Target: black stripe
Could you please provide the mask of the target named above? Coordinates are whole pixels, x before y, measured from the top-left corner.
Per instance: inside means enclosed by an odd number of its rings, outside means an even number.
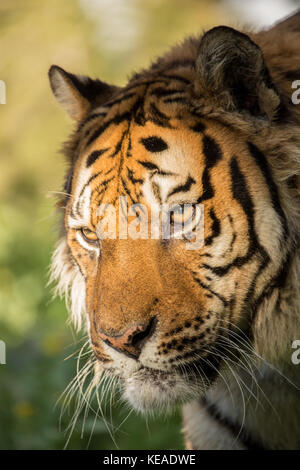
[[[103,194],[103,198],[107,187],[108,183],[115,179],[115,176],[113,176],[111,177],[106,179],[101,182],[96,186],[92,192],[91,197],[91,199],[96,192],[99,197],[102,193]]]
[[[70,196],[72,191],[73,173],[73,168],[71,167],[68,171],[68,172],[66,176],[64,187],[64,192],[68,194],[66,194],[66,198],[67,200]]]
[[[99,117],[105,117],[107,114],[107,112],[99,112],[88,116],[87,118],[80,122],[80,124],[78,126],[77,132],[81,131],[85,126],[86,124],[95,119]]]
[[[222,302],[225,307],[228,306],[229,302],[226,298],[214,291],[208,286],[205,284],[197,277],[198,273],[194,272],[193,273],[193,277],[196,282],[205,290],[208,290],[211,294],[215,296]]]
[[[109,126],[113,124],[117,125],[127,120],[130,120],[131,116],[130,112],[126,112],[124,113],[116,116],[105,123],[99,128],[95,131],[93,133],[88,140],[87,145],[86,143],[87,147],[89,145],[101,135]]]
[[[254,206],[248,187],[245,177],[240,168],[236,157],[232,157],[230,164],[231,184],[231,188],[234,199],[239,203],[246,215],[249,223],[249,229],[254,231]]]
[[[211,245],[213,241],[213,239],[219,236],[221,231],[221,227],[220,222],[218,218],[215,213],[214,209],[212,208],[211,208],[209,213],[210,217],[212,220],[212,225],[211,230],[212,234],[208,237],[205,240],[205,245]]]
[[[137,202],[133,197],[126,183],[126,182],[123,177],[121,177],[121,181],[124,189],[127,194],[131,200],[133,204],[136,204]]]
[[[127,131],[124,131],[122,134],[121,138],[120,139],[116,145],[115,148],[114,152],[108,157],[113,158],[120,152],[122,145],[124,139],[126,134],[127,134]]]
[[[229,214],[228,213],[228,218],[231,226],[232,232],[232,239],[231,241],[229,250],[232,250],[237,237],[237,234],[234,229],[233,219],[231,215]]]
[[[106,187],[110,181],[111,181],[115,178],[114,177],[110,177],[112,178],[109,178],[101,182],[98,186],[100,188],[101,186],[105,186],[106,189]]]
[[[184,90],[182,89],[166,89],[162,87],[158,87],[151,91],[150,96],[155,95],[153,96],[159,97],[157,98],[171,96],[178,93],[184,93]]]
[[[127,159],[128,158],[132,157],[132,143],[130,130],[130,126],[129,125],[128,136],[128,145],[126,155]]]
[[[167,115],[161,112],[154,103],[151,103],[150,106],[151,115],[148,119],[153,122],[157,125],[161,127],[168,128],[172,129],[174,127],[169,123],[170,119]]]
[[[286,72],[282,72],[283,76],[287,79],[292,81],[296,80],[300,80],[300,69],[296,69],[298,70],[291,70]]]
[[[202,183],[203,191],[202,196],[198,199],[198,203],[210,199],[214,196],[214,189],[212,186],[210,179],[210,172],[213,167],[217,165],[218,162],[222,159],[223,155],[219,145],[214,139],[208,136],[204,136],[203,141],[203,149],[202,149],[205,159],[205,168],[203,172],[202,179]]]
[[[104,173],[104,176],[108,175],[110,173],[115,169],[116,165],[113,165],[111,168]]]
[[[81,274],[85,281],[86,281],[86,277],[83,272],[80,265],[79,264],[77,259],[73,256],[71,252],[69,252],[69,256],[70,256],[75,265],[77,265],[78,268]],[[76,239],[75,239],[77,243],[78,243]]]
[[[100,190],[99,189],[97,186],[93,192],[92,193],[92,197],[97,191],[97,201],[96,201],[98,208],[101,205],[106,191],[106,187],[105,187]]]
[[[227,417],[223,416],[217,407],[213,404],[208,402],[204,396],[201,400],[202,403],[209,415],[220,425],[228,430],[232,434],[234,438],[241,442],[248,450],[268,450],[259,441],[254,439],[246,429],[239,424],[236,423]]]
[[[292,255],[288,254],[287,258],[276,274],[272,277],[268,284],[266,285],[261,293],[252,306],[252,323],[254,321],[261,303],[272,294],[275,289],[282,288],[285,284],[286,280],[289,270],[291,260],[291,256]]]
[[[77,215],[82,216],[80,209],[80,202],[81,196],[82,196],[84,191],[89,184],[100,175],[104,172],[101,169],[100,171],[90,177],[86,183],[83,186],[78,197],[78,200],[76,206]]]
[[[145,161],[138,160],[138,163],[142,165],[145,168],[149,170],[157,172],[159,175],[164,176],[172,176],[175,175],[171,172],[167,172],[162,170],[155,164],[153,162]]]
[[[169,192],[167,196],[167,201],[169,197],[177,193],[182,192],[188,192],[193,184],[194,184],[197,182],[190,176],[189,175],[186,181],[183,185],[179,185]]]
[[[160,170],[158,166],[157,165],[153,163],[148,161],[144,161],[138,160],[138,164],[139,163],[144,167],[149,170],[155,170],[159,172],[160,172]]]
[[[90,135],[86,144],[86,146],[88,146],[95,140],[110,126],[111,122],[111,120],[105,123],[99,128]],[[90,131],[89,129],[88,133],[88,135]]]
[[[244,298],[243,302],[245,306],[249,305],[249,304],[253,298],[255,292],[256,286],[257,281],[260,275],[269,264],[270,263],[270,259],[268,255],[264,251],[264,256],[261,262],[254,275],[249,288]],[[264,286],[264,291],[266,288],[266,286]]]
[[[164,151],[168,149],[168,144],[160,137],[155,136],[151,136],[146,138],[141,138],[140,141],[143,145],[148,151],[153,153],[160,152]]]
[[[235,158],[233,157],[231,162],[232,178],[232,189],[234,197],[239,201],[247,217],[249,226],[249,233],[250,243],[247,255],[244,257],[235,258],[234,265],[238,262],[238,266],[240,266],[249,260],[255,250],[259,251],[261,260],[258,268],[253,278],[249,288],[245,296],[244,303],[247,306],[252,299],[255,291],[257,281],[260,275],[269,264],[270,262],[270,257],[262,245],[258,241],[254,226],[254,205],[249,192],[244,175],[242,173]],[[266,285],[264,288],[264,295],[270,290]]]
[[[138,98],[131,111],[134,118],[135,123],[139,125],[140,126],[145,126],[146,122],[146,119],[144,109],[145,99],[148,87],[147,86],[142,96]]]
[[[264,154],[252,143],[248,141],[248,145],[250,153],[255,160],[256,164],[260,169],[264,177],[266,185],[268,186],[271,197],[273,207],[279,216],[283,227],[285,238],[287,237],[288,231],[287,221],[285,215],[281,206],[277,187],[274,181],[272,173],[266,158]]]
[[[93,151],[91,154],[90,153],[87,159],[86,166],[89,167],[93,164],[94,164],[97,159],[104,153],[108,150],[109,150],[109,148],[105,148],[105,149]]]
[[[152,181],[152,183],[151,184],[153,193],[156,199],[161,204],[162,204],[162,200],[160,192],[160,188],[158,184]],[[163,241],[164,243],[164,240]]]
[[[129,83],[126,87],[126,91],[131,90],[136,88],[147,87],[147,88],[152,85],[155,85],[162,82],[164,83],[167,81],[161,77],[159,77],[148,79],[141,79],[140,75],[139,74],[135,74],[135,75],[131,77],[131,79]]]
[[[231,188],[233,197],[241,206],[247,218],[248,226],[249,246],[246,255],[237,257],[230,263],[224,266],[212,267],[208,265],[204,265],[202,266],[220,277],[226,275],[229,270],[234,267],[241,267],[249,261],[254,254],[256,250],[260,251],[264,259],[268,259],[268,256],[263,248],[258,242],[254,226],[254,205],[250,194],[248,188],[245,177],[238,164],[236,157],[232,157],[230,164],[231,184]]]
[[[130,180],[133,185],[138,184],[143,184],[145,180],[137,178],[134,177],[134,173],[130,168],[126,167],[127,169],[127,176],[129,180]]]
[[[175,74],[164,74],[160,76],[162,77],[161,78],[173,79],[177,81],[180,81],[184,83],[189,85],[191,83],[190,80],[187,79],[179,75]]]
[[[113,106],[129,99],[137,95],[133,92],[130,93],[126,93],[121,96],[118,98],[111,100],[107,102],[103,105],[101,106],[104,108],[108,107],[112,107]]]
[[[203,133],[205,131],[206,127],[202,122],[197,122],[196,124],[190,127],[191,130],[197,133]]]
[[[248,220],[249,234],[249,245],[248,250],[245,256],[237,256],[234,261],[226,266],[221,266],[217,268],[212,268],[212,271],[219,276],[226,274],[230,268],[234,266],[239,267],[243,266],[253,255],[257,246],[257,240],[254,228],[254,205],[248,189],[245,177],[240,168],[236,158],[232,157],[230,164],[231,185],[231,189],[233,197],[241,206]]]
[[[165,83],[169,84],[170,80],[171,79],[175,79],[173,80],[179,81],[185,84],[191,84],[190,80],[176,74],[162,74],[157,77],[149,79],[142,78],[140,74],[136,74],[132,76],[130,81],[126,88],[127,91],[136,88],[143,86],[148,86],[155,85],[159,83]]]
[[[188,102],[186,98],[184,97],[175,97],[171,98],[167,98],[162,101],[167,104],[170,103],[184,103],[186,104]]]

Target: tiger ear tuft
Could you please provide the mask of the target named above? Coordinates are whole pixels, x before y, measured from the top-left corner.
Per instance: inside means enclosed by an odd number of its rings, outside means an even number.
[[[217,105],[222,107],[227,111],[246,111],[255,116],[273,117],[280,103],[280,98],[270,78],[261,49],[247,35],[227,26],[218,26],[205,33],[201,40],[196,63],[196,78],[195,89],[198,94],[207,97]]]
[[[99,105],[106,100],[109,99],[117,88],[109,85],[99,80],[94,80],[88,77],[69,73],[60,67],[55,65],[52,65],[49,70],[49,78],[52,91],[57,100],[71,117],[76,120],[81,120],[90,111],[92,107]]]

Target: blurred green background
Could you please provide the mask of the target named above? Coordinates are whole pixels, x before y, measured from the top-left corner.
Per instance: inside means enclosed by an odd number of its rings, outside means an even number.
[[[120,85],[125,84],[127,76],[147,64],[171,45],[184,37],[216,24],[232,22],[234,13],[225,2],[190,0],[0,0],[0,79],[5,81],[7,93],[5,105],[0,105],[1,122],[0,131],[0,340],[5,341],[7,349],[7,365],[0,365],[0,449],[63,449],[70,434],[65,430],[71,420],[74,404],[70,403],[70,413],[63,415],[60,431],[59,422],[61,403],[55,408],[55,403],[76,372],[76,353],[82,341],[66,324],[67,314],[63,301],[52,299],[51,287],[47,287],[48,270],[51,254],[56,238],[55,198],[51,192],[61,190],[65,166],[63,158],[59,153],[60,146],[72,129],[72,124],[52,97],[46,73],[53,62],[72,72],[86,74]],[[114,436],[114,443],[103,420],[90,411],[83,426],[84,414],[79,417],[68,443],[69,449],[115,449],[117,445],[121,449],[150,449],[183,448],[183,442],[180,430],[180,412],[176,412],[170,417],[145,419],[132,412],[127,419],[128,409],[122,403],[105,412],[116,428],[126,419]]]

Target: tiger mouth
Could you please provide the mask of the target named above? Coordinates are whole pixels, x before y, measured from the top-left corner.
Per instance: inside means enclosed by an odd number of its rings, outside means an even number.
[[[123,396],[126,401],[136,410],[143,413],[155,410],[169,410],[179,403],[190,400],[196,395],[192,392],[192,388],[180,374],[170,371],[170,372],[152,369],[147,367],[142,367],[124,381]]]
[[[181,366],[176,366],[171,370],[166,370],[156,369],[148,367],[142,365],[133,375],[140,373],[147,377],[151,380],[162,380],[160,381],[168,380],[172,387],[172,378],[179,376],[183,378],[188,382],[192,382],[196,379],[205,380],[209,383],[214,379],[217,369],[218,368],[213,365],[206,364],[204,368],[204,363],[202,359],[200,359],[190,362]]]
[[[201,358],[199,355],[199,349],[189,353],[189,359],[180,363],[174,364],[169,369],[155,368],[129,358],[128,368],[106,366],[104,370],[117,377],[123,397],[132,407],[138,411],[143,412],[161,410],[167,411],[172,409],[178,404],[182,404],[198,398],[202,396],[214,382],[218,375],[223,356],[220,349],[215,341],[213,352],[208,350],[206,355],[203,350]]]
[[[199,358],[195,353],[195,357],[186,362],[182,362],[182,364],[174,364],[172,368],[166,369],[151,367],[138,362],[128,375],[122,377],[122,373],[118,372],[112,367],[106,366],[105,369],[107,372],[119,377],[121,381],[131,380],[134,377],[138,376],[138,374],[143,374],[146,380],[169,380],[175,376],[179,376],[186,380],[189,383],[197,381],[199,382],[211,384],[217,375],[221,364],[222,358],[221,350],[219,347],[218,353],[209,353],[205,356]]]
[[[168,371],[164,370],[160,370],[142,366],[128,377],[121,380],[123,387],[123,396],[128,403],[135,409],[140,412],[144,412],[156,410],[170,411],[175,406],[190,401],[203,395],[212,384],[217,375],[217,368],[213,363],[210,367],[207,363],[204,371],[204,361],[198,360],[180,367],[178,366]]]

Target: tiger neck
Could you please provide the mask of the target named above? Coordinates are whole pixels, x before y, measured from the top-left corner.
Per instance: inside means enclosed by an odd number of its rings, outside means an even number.
[[[299,405],[300,389],[300,365],[292,363],[292,342],[296,339],[300,339],[300,298],[299,291],[300,269],[300,254],[298,249],[292,256],[285,284],[266,299],[257,312],[253,334],[253,340],[255,363],[248,364],[248,372],[239,366],[221,370],[222,376],[218,378],[205,397],[183,406],[184,429],[187,445],[193,449],[298,449],[300,445],[300,409]]]
[[[293,351],[292,346],[292,342],[300,338],[300,291],[299,287],[300,283],[300,248],[296,248],[289,256],[289,265],[283,285],[274,291],[272,295],[261,305],[257,313],[253,328],[253,345],[255,352],[269,363],[277,367],[287,369],[291,368],[291,374],[300,375],[299,370],[292,362],[291,358]]]

